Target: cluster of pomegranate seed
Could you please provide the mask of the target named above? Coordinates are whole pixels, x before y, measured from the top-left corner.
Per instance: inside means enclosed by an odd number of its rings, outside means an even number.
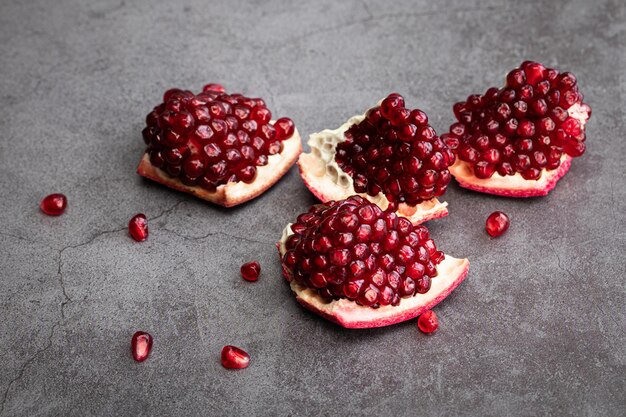
[[[497,237],[503,235],[508,229],[510,224],[509,217],[504,213],[500,211],[495,211],[487,218],[486,223],[486,230],[489,235],[493,237]]]
[[[153,338],[149,333],[141,331],[137,331],[133,336],[131,340],[131,352],[135,361],[142,362],[146,360],[150,354],[153,342]]]
[[[527,61],[507,75],[505,88],[489,88],[484,95],[470,95],[465,102],[456,103],[453,108],[457,122],[451,125],[449,134],[441,135],[447,145],[454,149],[459,159],[472,165],[476,177],[484,179],[489,178],[495,173],[505,176],[520,173],[524,179],[533,180],[540,178],[543,169],[554,170],[560,165],[563,153],[573,157],[581,156],[585,150],[585,131],[579,120],[567,112],[575,104],[581,105],[581,110],[590,116],[591,110],[589,106],[582,103],[583,97],[578,89],[576,77],[568,72],[561,73],[536,62]]]
[[[46,196],[42,199],[40,203],[40,208],[45,215],[54,216],[58,216],[64,213],[67,206],[67,199],[65,195],[57,193]]]
[[[252,261],[246,263],[241,266],[241,274],[244,279],[251,282],[257,281],[261,271],[261,267],[258,261]]]
[[[438,318],[434,311],[428,310],[421,315],[418,319],[418,327],[421,332],[428,334],[432,333],[437,329],[439,325]]]
[[[356,192],[375,196],[382,192],[390,202],[397,203],[405,202],[411,206],[444,194],[451,177],[447,167],[455,162],[455,155],[436,134],[435,130],[429,125],[427,115],[419,109],[411,110],[407,109],[402,96],[394,93],[385,98],[380,105],[369,110],[363,121],[350,127],[345,134],[345,141],[338,145],[335,158],[339,166],[352,177]]]
[[[432,278],[438,275],[436,267],[444,258],[443,252],[438,251],[425,226],[413,226],[410,221],[391,210],[383,211],[376,205],[358,196],[353,196],[345,200],[315,205],[306,213],[300,215],[291,227],[293,234],[288,237],[282,262],[299,284],[316,290],[325,299],[347,298],[361,305],[375,308],[386,305],[398,306],[402,297],[410,297],[418,293],[426,293],[430,288]]]
[[[250,362],[250,355],[246,352],[240,348],[228,345],[223,347],[221,354],[221,362],[224,367],[230,369],[243,369],[248,367]]]
[[[140,213],[131,218],[128,225],[128,229],[131,236],[135,241],[141,242],[146,240],[148,236],[148,225],[147,220],[145,215]]]
[[[282,118],[271,124],[271,113],[262,99],[246,97],[240,94],[227,94],[221,85],[208,83],[198,95],[178,89],[171,89],[165,92],[162,103],[149,113],[146,120],[147,126],[142,133],[152,165],[163,170],[186,185],[193,186],[197,185],[209,191],[214,191],[217,186],[230,182],[253,182],[257,174],[257,167],[267,165],[269,156],[280,153],[283,149],[283,141],[293,136],[295,127],[291,119]]]

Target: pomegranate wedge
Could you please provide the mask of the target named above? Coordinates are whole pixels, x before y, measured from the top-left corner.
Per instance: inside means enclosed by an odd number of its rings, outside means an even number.
[[[147,127],[142,131],[147,148],[137,170],[138,174],[175,189],[192,194],[202,199],[227,207],[235,206],[257,197],[279,180],[296,161],[301,151],[301,139],[292,121],[286,117],[271,122],[271,114],[262,99],[245,97],[240,94],[226,94],[221,86],[209,83],[198,95],[173,88],[164,94],[163,102],[147,115]]]
[[[561,73],[536,62],[527,61],[507,75],[504,88],[491,88],[483,95],[470,95],[465,102],[455,103],[453,110],[458,122],[451,125],[449,133],[441,135],[445,142],[457,155],[457,162],[449,170],[462,187],[485,193],[514,197],[531,197],[547,195],[568,171],[573,158],[581,156],[585,150],[585,126],[591,115],[591,108],[584,103],[574,75],[567,72]]]
[[[341,200],[357,193],[377,204],[384,210],[390,207],[396,208],[398,214],[408,218],[415,224],[447,215],[447,203],[442,203],[436,198],[444,193],[451,178],[448,168],[455,160],[454,154],[436,134],[434,130],[428,123],[428,118],[424,112],[418,109],[410,110],[404,107],[404,99],[400,95],[393,93],[363,115],[354,116],[336,130],[326,130],[310,135],[309,144],[311,152],[300,155],[298,163],[303,180],[312,193],[322,201]]]
[[[281,257],[283,274],[300,304],[327,319],[347,328],[366,328],[386,326],[414,318],[438,304],[460,284],[467,275],[470,261],[451,257],[438,250],[424,225],[414,226],[408,219],[398,216],[393,210],[383,211],[375,204],[359,196],[352,196],[345,200],[312,206],[308,212],[300,215],[294,224],[288,224],[277,247]]]

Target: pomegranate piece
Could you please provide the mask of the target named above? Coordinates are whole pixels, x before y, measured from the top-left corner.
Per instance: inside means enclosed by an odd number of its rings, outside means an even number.
[[[130,220],[128,225],[129,233],[134,240],[140,242],[145,241],[148,236],[148,225],[147,220],[145,215],[140,213],[136,215]]]
[[[428,310],[419,316],[418,321],[418,326],[419,330],[426,334],[430,334],[436,331],[439,325],[437,316],[434,311]]]
[[[486,223],[486,230],[489,235],[493,237],[498,237],[505,233],[508,230],[510,223],[509,217],[504,213],[500,211],[495,211],[487,218]]]
[[[244,279],[251,282],[257,281],[260,274],[261,268],[260,264],[256,261],[252,261],[244,264],[241,267],[241,274]]]
[[[354,116],[336,130],[327,130],[311,135],[309,142],[312,152],[301,155],[298,162],[302,178],[307,186],[321,201],[339,200],[358,194],[378,204],[382,209],[393,208],[401,215],[407,217],[415,224],[447,215],[446,203],[440,203],[437,198],[444,194],[451,179],[451,175],[448,169],[455,161],[455,155],[429,124],[427,115],[419,109],[407,109],[402,95],[394,93],[361,116]]]
[[[490,88],[482,95],[470,95],[466,101],[454,104],[453,110],[457,120],[442,137],[448,146],[454,150],[458,160],[449,170],[462,187],[492,194],[516,197],[527,197],[547,195],[556,185],[557,181],[567,173],[573,158],[580,157],[585,151],[585,126],[591,115],[591,108],[584,103],[575,76],[568,72],[561,73],[536,62],[527,61],[507,75],[505,87],[499,88]]]
[[[379,206],[360,196],[352,196],[345,200],[315,205],[298,217],[295,223],[287,226],[278,245],[284,275],[296,295],[296,299],[307,308],[345,327],[360,328],[385,326],[414,318],[443,300],[467,275],[469,264],[468,259],[455,259],[438,250],[426,227],[422,225],[415,226],[407,219],[399,216],[392,210],[383,211]]]
[[[228,345],[224,346],[221,352],[221,362],[224,367],[228,369],[243,369],[248,367],[250,362],[250,355],[243,350],[234,346]]]
[[[274,122],[270,121],[272,114],[262,99],[246,97],[240,94],[228,94],[220,84],[209,84],[198,94],[173,88],[165,92],[162,103],[155,107],[146,118],[146,126],[142,132],[147,148],[138,168],[138,174],[175,189],[190,193],[200,198],[228,207],[243,203],[261,194],[282,177],[296,160],[301,151],[300,137],[291,118],[281,118]]]
[[[40,201],[40,207],[41,211],[47,215],[52,216],[58,216],[64,213],[67,206],[67,199],[65,195],[57,193],[53,194],[50,194]]]
[[[145,361],[148,357],[151,351],[153,340],[152,336],[148,333],[141,331],[137,331],[133,336],[131,342],[131,352],[135,361],[140,362]]]

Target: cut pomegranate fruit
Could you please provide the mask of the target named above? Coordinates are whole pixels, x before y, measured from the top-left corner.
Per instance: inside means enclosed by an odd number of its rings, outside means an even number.
[[[64,213],[67,206],[67,199],[65,195],[57,193],[46,196],[40,203],[40,208],[44,214],[51,216],[58,216]]]
[[[440,203],[437,198],[444,193],[451,178],[448,168],[455,160],[454,154],[438,136],[428,122],[428,118],[424,112],[418,109],[412,110],[405,108],[403,96],[394,93],[385,98],[379,105],[370,109],[363,115],[354,116],[336,130],[326,130],[311,135],[308,143],[312,153],[304,153],[299,157],[298,163],[303,180],[312,193],[323,202],[344,199],[356,193],[377,204],[385,211],[389,206],[395,208],[398,214],[408,218],[415,224],[447,215],[447,203]]]
[[[230,369],[243,369],[248,367],[250,362],[250,355],[243,350],[234,346],[228,345],[223,347],[221,354],[221,362],[224,367]]]
[[[591,115],[591,108],[584,103],[574,75],[568,72],[561,73],[536,62],[527,61],[508,74],[504,88],[489,88],[484,95],[470,95],[465,102],[456,103],[453,108],[457,122],[451,125],[449,133],[442,135],[443,140],[457,155],[457,162],[449,170],[462,187],[486,193],[514,197],[530,197],[547,195],[556,185],[557,181],[568,172],[573,158],[581,156],[585,150],[585,126]]]
[[[129,233],[134,240],[140,242],[145,241],[148,236],[148,225],[147,220],[145,215],[140,213],[136,215],[130,220],[128,225]]]
[[[466,259],[455,259],[438,250],[426,227],[422,225],[415,226],[406,218],[398,216],[393,210],[383,211],[379,206],[360,196],[352,196],[345,200],[315,205],[286,227],[278,247],[282,262],[282,271],[301,305],[326,318],[347,328],[365,328],[385,326],[414,318],[440,302],[463,281],[467,274],[470,262]]]
[[[241,268],[241,274],[244,279],[252,282],[257,281],[260,274],[261,268],[259,262],[253,261],[243,264]]]
[[[498,237],[505,233],[508,229],[510,224],[509,217],[504,213],[500,211],[495,211],[487,218],[486,223],[486,230],[489,235],[493,237]]]
[[[258,196],[280,179],[295,162],[301,151],[301,140],[293,122],[286,117],[273,122],[263,99],[246,97],[240,94],[227,94],[222,86],[208,83],[200,94],[174,89],[166,91],[162,102],[146,118],[147,127],[142,131],[147,147],[137,171],[140,175],[175,189],[189,193],[208,201],[228,207],[240,204]]]
[[[133,336],[131,342],[131,350],[134,360],[138,362],[142,362],[146,360],[150,354],[153,342],[152,336],[148,333],[141,331],[137,331]]]
[[[418,321],[418,329],[424,333],[428,334],[432,333],[437,330],[439,324],[437,316],[434,311],[428,310],[419,316]]]

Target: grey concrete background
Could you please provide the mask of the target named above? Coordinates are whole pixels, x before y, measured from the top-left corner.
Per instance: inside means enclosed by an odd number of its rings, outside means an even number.
[[[336,1],[205,2],[198,0],[166,1],[2,0],[0,12],[0,416],[185,415],[409,415],[520,416],[553,415],[617,416],[625,414],[626,374],[626,213],[625,124],[626,4],[622,1],[420,1],[416,2]],[[425,109],[439,133],[452,121],[451,104],[501,81],[504,73],[527,58],[575,72],[594,114],[588,127],[588,151],[546,199],[513,200],[466,192],[454,184],[446,195],[452,215],[428,224],[439,245],[449,254],[471,258],[470,277],[436,309],[442,323],[439,332],[430,338],[419,333],[414,321],[382,329],[348,332],[299,308],[280,275],[274,244],[285,224],[315,201],[293,170],[263,197],[235,209],[222,209],[138,178],[134,171],[144,146],[140,135],[145,115],[171,86],[199,90],[206,82],[220,82],[232,90],[264,97],[275,114],[292,117],[303,134],[338,125],[393,90],[404,93],[410,106]],[[237,344],[252,354],[252,365],[242,372],[222,369],[218,354],[224,344]],[[141,328],[156,338],[151,358],[143,364],[134,363],[129,353],[130,336]],[[59,218],[44,217],[38,210],[39,199],[52,191],[68,194],[69,210]],[[512,225],[506,236],[492,241],[484,231],[484,219],[497,208],[510,214]],[[150,217],[150,239],[139,245],[127,236],[126,223],[138,211]],[[238,266],[252,258],[262,262],[262,278],[254,285],[241,280]]]

